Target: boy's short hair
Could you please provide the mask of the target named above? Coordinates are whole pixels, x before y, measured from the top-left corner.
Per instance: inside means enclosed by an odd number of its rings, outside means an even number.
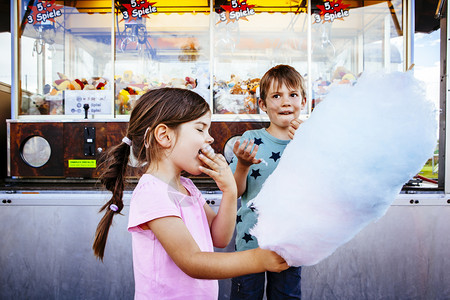
[[[269,90],[273,84],[277,84],[279,89],[283,83],[290,89],[299,89],[302,99],[306,99],[306,95],[304,79],[299,72],[292,67],[288,65],[278,65],[273,67],[265,73],[260,82],[260,97],[265,105],[267,94]]]

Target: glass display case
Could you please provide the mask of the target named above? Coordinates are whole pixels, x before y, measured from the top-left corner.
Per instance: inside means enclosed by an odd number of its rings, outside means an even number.
[[[16,101],[16,119],[71,119],[100,116],[126,119],[134,103],[146,90],[165,86],[193,89],[204,97],[210,104],[215,117],[220,120],[266,119],[257,104],[259,80],[267,69],[277,64],[291,64],[307,79],[308,93],[308,104],[301,115],[306,118],[334,84],[353,84],[363,71],[383,69],[392,70],[406,70],[408,62],[406,55],[409,49],[404,5],[402,1],[237,1],[158,1],[154,2],[129,0],[103,1],[39,1],[22,1],[17,11],[20,22],[18,59],[20,86]]]
[[[269,68],[278,64],[291,64],[306,78],[307,104],[301,112],[300,118],[306,119],[334,86],[355,83],[362,72],[383,69],[405,71],[410,65],[410,3],[399,0],[391,1],[314,0],[302,1],[261,0],[247,1],[231,0],[152,1],[142,0],[88,1],[22,0],[14,8],[17,27],[15,36],[14,63],[15,67],[12,98],[13,116],[8,123],[9,153],[8,174],[12,177],[62,177],[90,178],[98,176],[97,162],[103,150],[120,142],[126,129],[129,114],[136,100],[149,89],[172,87],[191,89],[207,99],[213,113],[211,131],[214,137],[214,150],[229,155],[231,142],[246,130],[267,126],[268,118],[258,107],[260,79]],[[48,143],[40,143],[46,150],[36,147],[30,152],[28,145],[35,145],[36,136],[44,138]],[[30,164],[28,157],[40,156],[40,150],[48,160]]]

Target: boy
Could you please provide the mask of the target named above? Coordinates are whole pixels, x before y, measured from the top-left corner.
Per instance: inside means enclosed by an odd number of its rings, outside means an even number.
[[[286,146],[294,136],[295,132],[301,122],[298,118],[301,110],[306,103],[306,96],[303,77],[292,67],[287,65],[278,65],[266,72],[260,83],[260,95],[259,106],[268,116],[270,120],[270,127],[257,130],[251,130],[244,133],[241,140],[236,142],[233,150],[235,155],[230,166],[232,168],[238,189],[238,196],[242,196],[241,201],[242,205],[237,214],[236,235],[236,252],[259,247],[256,237],[250,235],[249,230],[257,223],[257,214],[252,207],[247,207],[247,203],[258,194],[265,180],[275,169]],[[292,267],[280,273],[267,272],[267,287],[266,291],[267,299],[301,299],[301,293],[300,285],[301,273],[301,267]],[[266,273],[259,273],[233,278],[232,283],[231,299],[263,299]]]

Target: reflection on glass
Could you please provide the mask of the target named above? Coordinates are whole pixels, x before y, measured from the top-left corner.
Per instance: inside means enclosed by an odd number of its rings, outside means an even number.
[[[314,21],[311,28],[312,34],[312,42],[311,46],[312,56],[311,68],[312,72],[312,109],[321,102],[333,86],[344,84],[354,84],[361,73],[365,71],[374,71],[383,69],[387,71],[402,71],[404,60],[402,56],[403,51],[402,6],[402,1],[375,1],[365,4],[349,1],[335,2],[340,7],[331,7],[330,3],[334,1],[325,1],[312,8],[312,17]]]
[[[89,114],[125,115],[129,113],[134,103],[146,90],[161,87],[180,87],[194,90],[207,99],[216,114],[258,114],[258,88],[260,79],[267,70],[277,64],[290,64],[308,80],[312,89],[308,94],[309,104],[302,113],[307,114],[322,100],[334,85],[354,83],[362,72],[377,70],[397,71],[404,69],[402,16],[403,0],[387,1],[213,1],[211,10],[210,1],[195,0],[180,4],[176,1],[163,0],[154,2],[142,1],[117,0],[99,7],[99,1],[54,2],[37,0],[29,8],[23,2],[21,19],[20,54],[21,97],[18,110],[20,115],[63,114],[84,118],[84,111],[77,106],[87,103],[91,106]],[[307,13],[307,4],[311,5],[311,17]],[[311,36],[310,43],[307,36],[310,30]]]
[[[307,24],[305,8],[291,11],[287,8],[284,12],[270,13],[264,11],[270,11],[275,8],[254,7],[255,13],[247,16],[245,21],[241,17],[239,20],[223,21],[220,14],[214,15],[214,59],[214,113],[221,114],[260,114],[257,103],[259,95],[258,90],[260,79],[267,70],[276,64],[288,64],[293,66],[304,76],[307,72]]]
[[[128,6],[125,1],[116,1],[116,5],[119,9],[115,15],[115,34],[116,38],[115,51],[115,108],[116,114],[129,114],[136,100],[149,89],[164,87],[173,87],[190,89],[195,91],[209,101],[209,46],[209,6],[206,0],[202,6],[193,6],[202,1],[192,1],[190,6],[176,7],[175,2],[161,1],[151,6],[152,12],[140,17],[135,15],[137,11],[148,11],[141,6],[148,5],[137,2],[135,6]]]

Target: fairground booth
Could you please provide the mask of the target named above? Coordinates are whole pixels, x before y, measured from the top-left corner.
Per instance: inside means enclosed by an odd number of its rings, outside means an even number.
[[[364,71],[411,72],[419,76],[422,69],[418,61],[417,34],[427,35],[438,32],[438,55],[434,103],[438,109],[439,136],[434,153],[418,174],[410,178],[384,217],[370,226],[320,264],[303,269],[302,288],[305,299],[450,299],[450,261],[446,253],[450,246],[450,239],[446,229],[450,226],[450,182],[447,175],[446,153],[447,69],[447,3],[441,0],[392,1],[320,0],[215,0],[154,0],[76,1],[10,0],[12,84],[1,88],[11,105],[11,115],[6,121],[6,175],[1,193],[0,217],[7,226],[2,233],[3,241],[0,247],[0,298],[95,299],[132,299],[134,291],[131,257],[131,238],[126,230],[127,206],[112,228],[104,264],[95,260],[91,248],[95,228],[101,216],[97,211],[109,196],[98,181],[102,155],[108,148],[121,142],[126,132],[130,113],[139,97],[149,90],[164,87],[176,87],[195,91],[208,101],[212,114],[211,134],[215,140],[211,147],[231,160],[233,143],[245,130],[266,127],[270,118],[258,107],[260,79],[267,70],[278,64],[287,64],[296,68],[306,81],[307,103],[299,117],[306,122],[333,88],[340,85],[355,85]],[[221,194],[213,180],[204,175],[191,177],[213,208],[218,209]],[[221,280],[219,299],[229,299],[230,280]],[[124,198],[128,204],[137,176],[132,171]],[[234,251],[232,242],[224,251]]]

